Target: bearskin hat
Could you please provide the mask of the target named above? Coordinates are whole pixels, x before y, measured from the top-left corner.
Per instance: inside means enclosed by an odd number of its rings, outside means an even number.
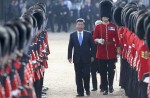
[[[144,19],[149,15],[148,11],[144,13],[139,16],[137,20],[135,32],[139,38],[140,39],[144,39],[145,35],[144,24]]]
[[[133,7],[129,9],[125,14],[125,26],[128,27],[129,21],[129,17],[131,13],[137,10],[137,9]]]
[[[149,23],[146,29],[146,43],[149,50],[150,50],[150,25]]]
[[[14,21],[13,25],[16,26],[19,32],[19,43],[18,50],[20,50],[24,48],[24,46],[26,39],[26,34],[27,30],[25,25],[20,21],[22,20],[18,21],[20,20],[16,21]]]
[[[109,0],[102,0],[99,5],[100,13],[100,17],[102,20],[102,17],[108,17],[110,22],[112,18],[112,14],[113,2]]]
[[[123,8],[121,7],[116,7],[114,10],[113,15],[113,19],[115,23],[119,26],[123,26],[122,22],[121,21],[121,12]]]
[[[10,21],[7,23],[3,25],[9,27],[14,31],[16,40],[15,45],[16,50],[17,49],[19,45],[19,32],[16,26],[12,24],[14,23],[11,21]]]
[[[134,24],[133,26],[134,22],[134,17],[137,12],[138,11],[134,11],[129,15],[128,28],[128,29],[134,33],[133,30],[134,32],[133,28]]]
[[[1,52],[1,57],[4,57],[8,55],[9,51],[9,44],[10,40],[9,42],[9,36],[7,32],[6,28],[2,27],[0,27],[0,38]]]
[[[144,20],[144,29],[146,32],[146,29],[150,22],[150,13]]]
[[[14,53],[16,42],[16,37],[15,32],[11,26],[4,26],[6,29],[9,36],[10,41],[9,44],[10,48],[9,49],[9,53],[10,55],[13,51]]]

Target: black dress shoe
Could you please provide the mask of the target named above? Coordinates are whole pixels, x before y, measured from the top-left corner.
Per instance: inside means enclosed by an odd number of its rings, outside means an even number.
[[[104,91],[103,94],[104,95],[108,95],[108,91]]]
[[[85,95],[83,94],[80,94],[76,95],[76,97],[83,97]]]
[[[100,92],[104,92],[104,89],[101,89]]]
[[[90,91],[96,91],[98,89],[93,89]]]
[[[42,91],[42,94],[48,94],[46,92]]]
[[[109,87],[109,92],[112,93],[114,92],[113,86]]]
[[[86,94],[88,97],[90,95],[90,91],[87,91]]]

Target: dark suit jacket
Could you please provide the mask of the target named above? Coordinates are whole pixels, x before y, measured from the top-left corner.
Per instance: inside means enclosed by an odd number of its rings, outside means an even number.
[[[79,63],[79,62],[81,59],[83,63],[91,63],[91,57],[94,57],[94,49],[93,51],[94,47],[94,43],[91,33],[90,33],[87,31],[83,31],[83,39],[81,47],[78,40],[78,36],[77,31],[75,33],[74,31],[71,35],[70,33],[70,38],[68,48],[68,59],[71,58],[72,58],[72,51],[74,48],[73,57],[73,62],[75,63]]]

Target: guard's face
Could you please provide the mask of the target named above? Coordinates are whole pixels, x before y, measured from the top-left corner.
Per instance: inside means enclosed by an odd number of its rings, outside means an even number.
[[[102,17],[102,21],[104,22],[108,22],[109,20],[109,18],[107,17]]]
[[[76,25],[77,30],[79,31],[83,31],[84,29],[84,22],[77,22]]]

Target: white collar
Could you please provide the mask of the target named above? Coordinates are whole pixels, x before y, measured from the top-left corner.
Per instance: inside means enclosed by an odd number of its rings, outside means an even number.
[[[83,31],[79,32],[78,30],[77,33],[79,33],[83,34]]]
[[[83,31],[79,32],[78,30],[77,33],[77,34],[79,38],[79,33],[81,33],[82,38],[83,36]]]

